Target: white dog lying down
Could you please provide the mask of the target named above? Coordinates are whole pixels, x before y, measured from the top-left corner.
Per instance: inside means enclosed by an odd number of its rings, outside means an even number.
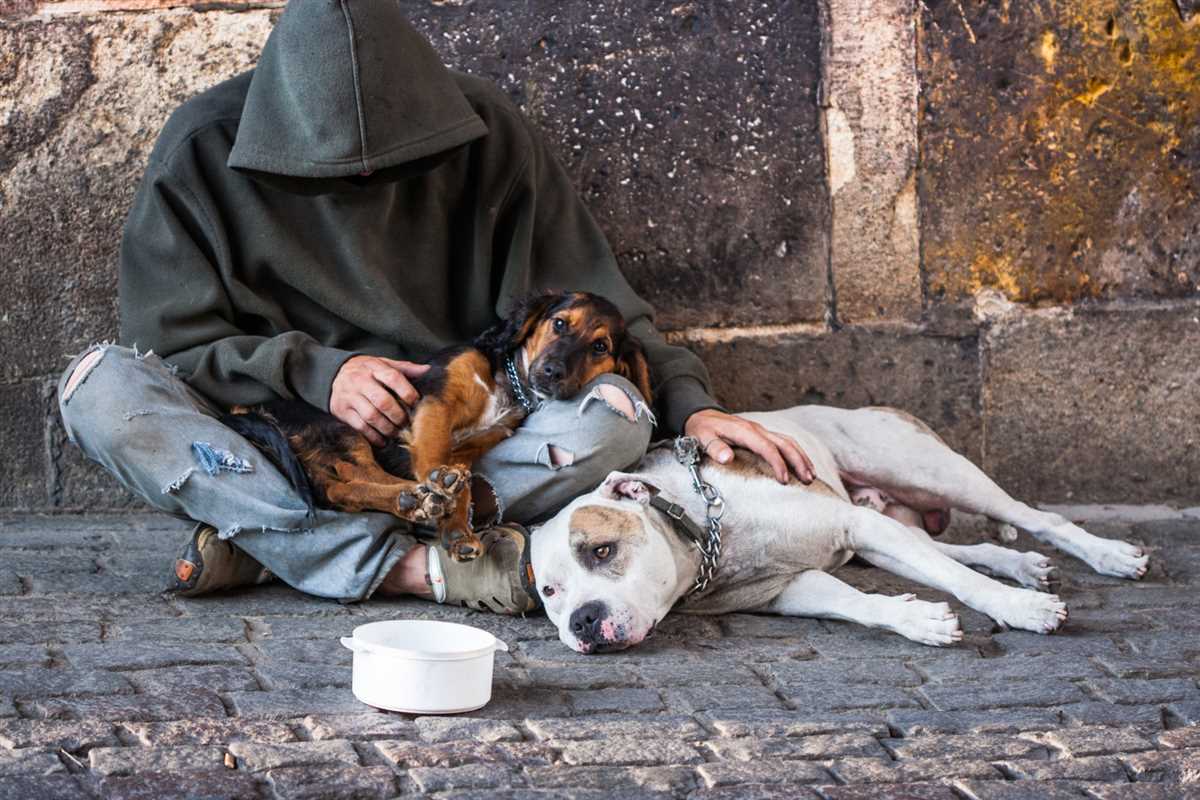
[[[1145,574],[1147,558],[1136,545],[1095,537],[1057,514],[1040,511],[1011,498],[968,460],[952,451],[923,423],[901,412],[883,408],[847,410],[816,406],[740,415],[795,438],[811,458],[818,478],[810,485],[777,483],[758,458],[742,450],[729,466],[704,459],[699,474],[724,496],[723,550],[711,584],[691,594],[703,559],[682,525],[650,502],[654,494],[685,509],[697,536],[706,535],[706,504],[694,488],[690,474],[669,448],[653,449],[630,473],[614,472],[594,491],[577,499],[538,529],[532,539],[532,567],[548,614],[564,643],[582,653],[621,649],[641,642],[678,602],[681,611],[707,614],[754,610],[789,615],[841,619],[889,629],[924,644],[946,645],[962,638],[958,620],[947,604],[862,593],[829,574],[855,554],[893,573],[949,593],[967,605],[1010,627],[1046,634],[1058,628],[1068,616],[1058,596],[1003,584],[965,566],[977,566],[1033,589],[1044,588],[1051,566],[1046,557],[985,543],[967,546],[938,543],[921,528],[922,514],[937,531],[939,512],[953,508],[980,514],[1027,531],[1038,539],[1083,560],[1099,573],[1136,579]]]

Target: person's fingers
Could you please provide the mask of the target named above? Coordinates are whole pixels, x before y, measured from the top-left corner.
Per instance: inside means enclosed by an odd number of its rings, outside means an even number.
[[[430,369],[431,365],[427,364],[416,364],[411,362],[391,360],[392,365],[401,372],[408,378],[416,378],[422,376]]]
[[[373,383],[364,393],[367,400],[390,422],[398,428],[404,427],[407,419],[407,413],[405,409],[392,393],[380,383]]]
[[[414,407],[418,401],[420,396],[403,372],[395,368],[384,366],[374,371],[373,374],[376,380],[391,392],[403,403],[409,408]]]
[[[393,436],[398,432],[398,428],[394,425],[363,395],[359,395],[353,404],[354,410],[363,421],[385,439]]]
[[[776,444],[768,438],[758,425],[730,425],[721,430],[722,438],[749,449],[764,459],[771,468],[780,483],[787,483],[789,479],[789,473],[787,465]]]
[[[714,432],[711,437],[705,448],[705,454],[719,463],[729,463],[733,457],[733,452],[731,447]]]
[[[794,439],[788,436],[767,430],[766,435],[777,445],[784,458],[794,473],[803,483],[808,484],[814,479],[813,466],[806,454]]]
[[[386,439],[367,423],[355,409],[349,408],[345,413],[341,420],[364,436],[374,447],[383,447],[386,443]]]

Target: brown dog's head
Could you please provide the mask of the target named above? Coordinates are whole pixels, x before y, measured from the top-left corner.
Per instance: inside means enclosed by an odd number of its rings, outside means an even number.
[[[496,359],[512,355],[526,371],[531,388],[540,396],[561,399],[572,397],[585,385],[599,375],[611,372],[621,375],[634,383],[648,404],[652,403],[649,370],[641,343],[626,329],[624,318],[613,304],[604,298],[587,292],[548,292],[530,296],[516,305],[506,320],[480,336],[474,345]]]

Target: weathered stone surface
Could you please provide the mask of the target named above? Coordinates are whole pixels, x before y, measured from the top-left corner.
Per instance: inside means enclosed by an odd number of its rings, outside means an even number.
[[[31,798],[52,797],[56,800],[90,800],[93,796],[80,783],[75,776],[54,774],[49,776],[0,776],[0,800],[27,800]]]
[[[700,754],[692,747],[678,740],[662,739],[649,740],[633,738],[614,737],[605,740],[571,741],[562,745],[562,758],[565,763],[573,765],[600,765],[645,766],[657,764],[688,764],[702,761]]]
[[[51,751],[39,751],[25,750],[18,752],[12,752],[0,750],[0,776],[6,777],[24,775],[47,775],[66,772],[65,768],[56,754]]]
[[[1118,758],[1108,756],[1098,757],[1068,758],[1046,761],[1027,760],[1007,762],[1001,762],[1000,766],[1007,773],[1021,780],[1051,781],[1062,780],[1080,780],[1114,782],[1121,782],[1128,780],[1125,771]]]
[[[523,738],[520,732],[510,723],[501,721],[455,717],[421,717],[415,720],[415,725],[422,740],[430,742],[438,742],[460,740],[464,739],[483,742],[510,741],[519,741]]]
[[[97,747],[120,745],[112,723],[95,720],[79,720],[73,721],[25,719],[0,719],[0,746],[13,749],[33,747],[73,751]]]
[[[826,59],[825,123],[832,212],[831,272],[834,280],[837,318],[842,322],[864,322],[876,319],[915,320],[922,310],[917,191],[917,77],[913,55],[915,44],[915,3],[910,0],[890,0],[866,5],[850,0],[835,0],[829,4],[829,50]]]
[[[899,739],[883,740],[883,744],[900,759],[937,758],[953,751],[958,757],[979,760],[990,760],[1012,758],[1047,758],[1049,750],[1047,746],[1031,739],[995,734],[971,734],[959,736],[931,735],[912,739]]]
[[[50,669],[32,669],[19,671],[0,670],[0,694],[15,697],[44,697],[74,695],[99,695],[123,693],[133,694],[134,687],[124,677],[110,672],[95,670]]]
[[[168,694],[174,691],[189,689],[210,689],[216,691],[253,691],[261,688],[260,683],[247,668],[220,665],[170,667],[161,669],[141,670],[125,673],[128,680],[142,693],[157,693]]]
[[[920,691],[938,709],[947,711],[1028,706],[1043,707],[1085,700],[1085,695],[1071,682],[1059,679],[1048,679],[996,684],[987,690],[975,685],[928,685],[921,687]]]
[[[561,765],[547,767],[534,767],[524,770],[530,786],[540,789],[568,789],[574,787],[606,786],[611,788],[640,789],[649,792],[664,792],[676,795],[695,787],[696,775],[690,767],[628,767],[590,766],[572,767]]]
[[[983,711],[970,711],[948,712],[904,709],[888,712],[888,723],[905,737],[934,733],[1013,733],[1032,730],[1044,730],[1057,727],[1061,722],[1061,716],[1058,712],[1038,709],[995,709]]]
[[[27,508],[36,509],[49,507],[48,478],[48,466],[44,442],[44,417],[41,385],[34,381],[25,381],[8,385],[0,385],[0,446],[6,457],[0,461],[0,507],[16,509]],[[0,359],[5,358],[0,349]]]
[[[451,767],[475,763],[540,765],[549,763],[556,751],[546,744],[519,742],[479,743],[462,741],[434,744],[412,741],[393,741],[385,740],[375,742],[374,747],[385,760],[401,768],[432,767]]]
[[[376,739],[391,739],[414,738],[417,732],[415,724],[406,717],[380,712],[343,714],[331,716],[306,716],[302,721],[302,725],[312,740],[345,739],[357,741]]]
[[[650,717],[606,715],[589,715],[585,718],[563,719],[531,719],[525,721],[525,726],[541,740],[607,739],[618,736],[645,739],[701,739],[705,730],[692,718],[683,716],[656,716]]]
[[[1193,410],[1200,402],[1200,376],[1193,359],[1200,346],[1200,305],[1167,308],[1022,315],[995,327],[987,337],[983,416],[990,436],[1003,437],[1003,445],[986,447],[985,470],[1012,494],[1048,500],[1097,500],[1117,493],[1132,501],[1195,498],[1200,492],[1200,448]]]
[[[978,341],[974,338],[949,338],[925,335],[913,328],[851,326],[834,333],[819,332],[685,342],[709,365],[717,398],[729,408],[739,410],[765,410],[813,402],[844,407],[886,405],[900,408],[921,418],[958,451],[978,462],[980,442]]]
[[[1054,730],[1046,734],[1045,740],[1068,753],[1073,757],[1080,757],[1113,753],[1131,752],[1152,749],[1155,745],[1134,731],[1098,726]]]
[[[1115,5],[1097,0],[1038,0],[1010,5],[945,3],[923,8],[920,21],[922,243],[929,289],[934,297],[963,298],[984,287],[997,287],[1012,299],[1068,301],[1080,298],[1142,295],[1173,296],[1194,293],[1200,276],[1200,230],[1190,210],[1200,198],[1196,179],[1200,171],[1200,86],[1194,79],[1199,64],[1195,27],[1184,25],[1172,3],[1135,0]],[[1102,363],[1081,357],[1079,364]]]
[[[267,775],[278,797],[294,800],[309,798],[316,800],[373,800],[377,798],[391,798],[398,794],[395,774],[389,769],[381,766],[349,768],[330,766],[307,766],[273,769]]]
[[[64,646],[63,651],[70,663],[80,669],[148,669],[186,665],[215,664],[245,666],[246,658],[232,646],[207,644],[189,644],[184,646],[177,643],[168,645],[139,642],[130,642],[117,647],[112,647],[102,643]]]
[[[831,768],[838,778],[849,784],[864,783],[906,783],[941,780],[951,778],[1002,779],[1003,775],[986,761],[969,759],[953,756],[949,757],[917,758],[892,761],[885,758],[848,758],[836,760]]]
[[[218,797],[224,800],[257,800],[271,796],[256,776],[247,773],[225,770],[218,772],[187,773],[169,772],[151,772],[130,776],[115,776],[103,778],[99,785],[101,795],[108,800],[190,800],[198,796],[195,782],[200,782],[203,787],[203,796]]]
[[[75,699],[56,698],[18,701],[18,707],[24,716],[42,719],[93,719],[117,721],[161,721],[178,719],[185,715],[193,717],[225,717],[225,709],[217,695],[208,690],[187,690],[165,695],[120,695]]]
[[[865,733],[850,733],[791,737],[745,737],[707,742],[708,749],[721,760],[754,761],[779,758],[794,759],[827,759],[834,756],[886,758],[887,754],[881,747],[875,737]]]
[[[121,725],[144,747],[173,747],[189,745],[212,745],[241,740],[245,740],[263,743],[283,743],[295,741],[297,737],[286,724],[239,719],[196,718],[192,720],[161,722],[125,722]]]
[[[341,688],[326,689],[280,690],[265,692],[230,692],[227,696],[234,706],[237,716],[264,719],[288,719],[303,713],[326,714],[352,714],[361,712],[365,706],[348,690]]]
[[[825,782],[829,777],[829,771],[817,763],[766,760],[748,763],[742,762],[729,762],[707,763],[698,767],[697,771],[708,788],[744,784],[811,784]]]
[[[229,750],[247,770],[260,772],[277,768],[318,764],[328,764],[358,766],[360,760],[352,744],[347,741],[331,740],[327,741],[283,743],[237,742],[230,744]]]
[[[222,747],[206,746],[177,746],[173,747],[138,747],[96,748],[89,752],[89,768],[102,775],[127,775],[151,771],[190,771],[225,770],[224,759],[225,751]]]

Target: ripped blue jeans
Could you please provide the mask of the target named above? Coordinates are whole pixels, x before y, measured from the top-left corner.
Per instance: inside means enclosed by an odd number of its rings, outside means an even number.
[[[390,515],[370,512],[348,513],[319,508],[315,521],[307,517],[307,508],[283,475],[246,440],[219,422],[220,410],[188,385],[161,357],[114,345],[98,345],[75,357],[58,384],[59,409],[69,437],[88,457],[105,467],[126,487],[161,512],[210,524],[291,586],[309,594],[349,601],[368,598],[404,553],[418,542],[410,525]],[[571,401],[549,401],[529,416],[515,433],[479,460],[473,470],[493,488],[503,519],[529,524],[552,514],[576,496],[597,486],[610,471],[625,468],[643,455],[651,434],[650,414],[633,384],[611,373],[598,378]],[[605,397],[615,387],[625,394]]]

